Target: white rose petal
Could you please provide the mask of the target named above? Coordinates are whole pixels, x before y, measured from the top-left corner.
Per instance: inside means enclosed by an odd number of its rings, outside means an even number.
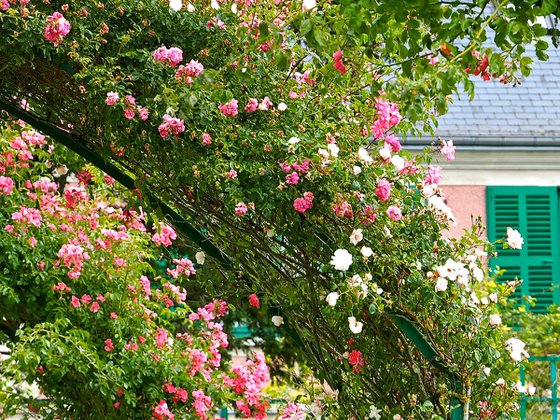
[[[272,322],[276,327],[280,327],[284,322],[283,317],[276,315],[274,316],[272,316]]]
[[[175,12],[179,12],[182,8],[182,0],[169,0],[169,7],[171,11]]]
[[[211,7],[216,10],[220,9],[220,8],[219,4],[217,0],[211,0]]]
[[[280,102],[277,107],[279,111],[283,112],[284,111],[288,108],[286,107],[288,107],[286,103],[282,102]]]
[[[359,166],[354,166],[353,168],[353,172],[355,176],[359,175],[362,171],[361,167]]]
[[[186,10],[191,13],[195,11],[195,7],[190,3],[188,3],[186,7]]]
[[[488,377],[490,375],[491,369],[491,368],[485,366],[483,369],[484,374]]]
[[[522,245],[524,244],[524,240],[521,235],[519,231],[511,228],[512,227],[508,227],[507,230],[507,242],[511,249],[522,249]]]
[[[339,293],[335,292],[332,292],[328,294],[325,300],[326,300],[329,305],[333,307],[335,306],[340,296]]]
[[[336,270],[343,271],[347,271],[352,263],[352,255],[345,249],[337,249],[331,259],[330,264],[333,265]]]
[[[197,264],[202,265],[205,263],[206,254],[202,251],[200,251],[195,254],[195,257]]]
[[[361,229],[354,229],[352,233],[349,239],[350,239],[350,241],[353,245],[357,245],[359,242],[363,240],[363,230]]]
[[[295,137],[292,137],[288,140],[288,144],[293,145],[294,145],[300,142],[301,140],[299,138]]]
[[[496,303],[497,303],[498,299],[498,297],[496,293],[493,293],[488,296],[490,297],[488,297],[491,302]]]
[[[351,316],[352,317],[348,317],[349,327],[352,332],[352,333],[357,334],[361,333],[361,332],[363,328],[363,323],[359,321],[357,321],[355,317]]]

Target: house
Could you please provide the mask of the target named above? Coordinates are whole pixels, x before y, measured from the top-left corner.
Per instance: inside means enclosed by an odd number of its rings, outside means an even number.
[[[488,238],[492,241],[503,237],[508,226],[519,230],[525,241],[523,250],[504,250],[491,263],[507,270],[504,281],[516,277],[525,280],[513,296],[519,300],[520,295],[529,295],[537,299],[536,305],[529,309],[538,313],[546,312],[550,304],[560,304],[560,231],[559,218],[560,156],[560,50],[552,47],[548,52],[550,59],[546,62],[535,61],[532,74],[515,87],[473,77],[476,96],[470,103],[466,94],[454,100],[448,113],[441,118],[434,137],[409,138],[404,141],[408,149],[419,149],[434,142],[437,144],[439,135],[446,140],[453,140],[457,147],[456,160],[449,164],[440,158],[438,164],[443,167],[442,187],[448,204],[456,216],[458,225],[451,230],[450,235],[460,235],[463,229],[471,226],[471,215],[480,216],[487,227]]]

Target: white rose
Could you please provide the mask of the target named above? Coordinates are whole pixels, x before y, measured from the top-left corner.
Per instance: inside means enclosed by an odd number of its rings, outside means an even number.
[[[333,307],[335,306],[340,296],[339,293],[335,292],[332,292],[328,294],[325,300],[326,300],[329,305]]]
[[[471,269],[471,270],[473,277],[479,282],[483,280],[484,276],[483,270],[481,269],[477,266],[476,266]]]
[[[403,158],[397,155],[395,155],[390,158],[391,162],[399,172],[400,171],[404,168],[405,165],[405,162]]]
[[[499,314],[491,314],[489,318],[489,324],[492,326],[497,326],[501,324],[502,320]]]
[[[355,317],[351,316],[352,317],[348,317],[349,327],[353,334],[358,334],[362,331],[363,327],[363,323],[359,321],[357,321]]]
[[[52,172],[54,177],[57,178],[61,176],[65,175],[68,173],[68,169],[66,165],[62,165],[58,167]]]
[[[200,251],[195,254],[195,257],[197,264],[202,265],[205,263],[206,254],[202,251]]]
[[[337,249],[331,259],[330,264],[333,265],[336,270],[343,271],[347,271],[352,263],[352,255],[345,249]]]
[[[385,160],[390,159],[391,157],[391,150],[387,148],[380,148],[378,152],[381,158]]]
[[[293,145],[294,145],[300,142],[301,140],[299,138],[295,137],[292,137],[288,140],[288,144]]]
[[[303,0],[302,5],[302,11],[305,12],[306,12],[316,7],[316,0]]]
[[[487,297],[482,297],[481,299],[481,303],[484,305],[488,305],[489,303],[489,301]]]
[[[373,161],[367,150],[362,147],[360,147],[358,151],[358,155],[359,159],[365,163],[372,163]]]
[[[195,7],[190,3],[188,3],[186,9],[187,11],[191,13],[195,11]]]
[[[272,322],[276,327],[280,327],[284,322],[283,317],[276,315],[274,316],[272,316]]]
[[[473,303],[478,304],[480,303],[480,301],[476,293],[474,292],[472,292],[470,296],[470,297],[473,302]]]
[[[326,145],[332,157],[338,157],[338,154],[340,150],[338,146],[334,143],[330,143]]]
[[[483,369],[484,374],[488,377],[490,375],[491,369],[491,368],[485,366]]]
[[[211,0],[211,7],[216,10],[220,9],[220,8],[219,4],[217,0]]]
[[[521,235],[519,231],[511,228],[512,227],[508,227],[507,230],[507,242],[511,249],[521,249],[523,244],[524,244],[524,240]]]
[[[354,229],[352,233],[349,239],[350,239],[350,241],[353,245],[357,245],[359,242],[363,240],[363,230],[361,229]]]
[[[526,391],[527,391],[525,386],[520,383],[522,382],[518,382],[513,386],[513,390],[516,391],[518,391],[520,393],[526,393]]]
[[[359,166],[353,166],[353,172],[355,176],[359,175],[362,171],[361,167]]]
[[[169,7],[171,11],[176,12],[180,11],[182,8],[182,0],[169,0]]]
[[[435,287],[435,291],[438,292],[447,290],[448,285],[448,281],[444,278],[442,277],[438,277]]]
[[[283,112],[284,111],[288,108],[286,107],[288,107],[286,103],[282,102],[280,102],[277,107],[279,111]]]
[[[493,293],[489,295],[489,300],[494,303],[497,303],[498,299],[498,297],[496,293]]]
[[[525,343],[517,338],[512,337],[506,341],[506,349],[510,352],[510,356],[514,361],[521,362],[524,358],[528,358],[529,356],[528,352],[524,349],[525,347]]]
[[[505,380],[503,378],[499,378],[496,382],[496,385],[499,386],[504,386],[505,384]]]
[[[364,246],[360,249],[360,251],[363,257],[369,258],[370,257],[373,255],[373,251],[370,247]]]

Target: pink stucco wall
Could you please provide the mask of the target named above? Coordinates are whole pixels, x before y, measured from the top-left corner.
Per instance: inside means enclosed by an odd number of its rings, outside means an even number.
[[[459,237],[463,234],[463,229],[471,227],[471,214],[475,217],[481,216],[484,225],[486,225],[486,186],[441,186],[445,196],[447,205],[450,207],[457,220],[457,226],[450,227],[448,235],[452,237]]]

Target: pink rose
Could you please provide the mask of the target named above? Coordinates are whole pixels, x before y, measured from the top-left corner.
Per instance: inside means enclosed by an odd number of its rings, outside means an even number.
[[[382,179],[378,184],[375,190],[375,193],[378,198],[383,202],[387,201],[389,198],[391,191],[391,184],[386,179]]]
[[[333,59],[334,63],[333,64],[334,68],[342,74],[346,74],[346,69],[342,61],[342,56],[343,54],[342,50],[339,50],[333,54]]]
[[[286,175],[286,184],[293,185],[297,185],[299,181],[299,174],[298,176],[297,172],[293,172],[290,174]]]
[[[183,59],[183,53],[181,49],[174,47],[173,47],[168,50],[167,61],[169,65],[174,66],[178,65]]]
[[[397,221],[401,219],[402,217],[401,209],[395,206],[391,206],[387,209],[387,213],[392,220]]]
[[[245,107],[245,111],[249,112],[255,112],[258,108],[258,100],[254,98],[250,98],[248,102]]]
[[[153,53],[153,57],[155,61],[160,62],[166,61],[168,57],[168,50],[165,46],[161,46]]]
[[[235,215],[240,216],[242,216],[246,214],[248,210],[246,205],[245,204],[241,202],[242,203],[238,203],[235,208]]]
[[[223,115],[230,117],[235,117],[238,113],[238,102],[236,99],[232,99],[231,101],[225,104],[219,106],[219,110],[223,113]]]
[[[212,141],[212,137],[208,133],[204,133],[202,136],[202,143],[205,145],[210,145]]]
[[[260,306],[260,302],[258,296],[255,294],[251,294],[249,297],[249,304],[254,307],[259,308]]]
[[[106,97],[105,103],[110,106],[114,105],[119,99],[119,94],[115,92],[108,92],[107,95],[107,99]]]

